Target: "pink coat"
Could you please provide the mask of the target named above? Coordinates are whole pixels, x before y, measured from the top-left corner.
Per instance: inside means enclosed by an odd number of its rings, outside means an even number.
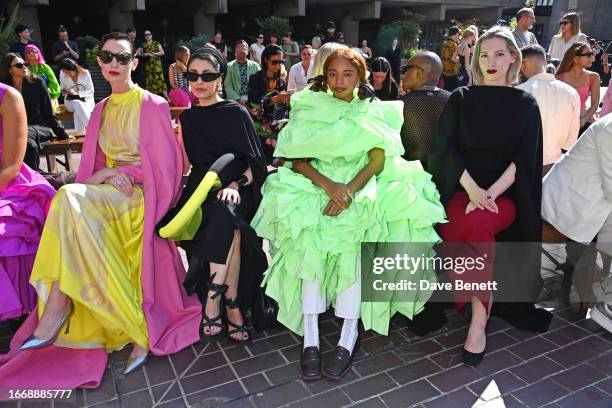
[[[185,274],[180,257],[174,243],[155,236],[155,225],[177,201],[180,195],[183,161],[179,145],[171,125],[168,106],[165,100],[145,91],[141,112],[140,132],[141,166],[130,170],[141,175],[145,193],[145,217],[141,283],[143,294],[143,308],[147,322],[150,351],[157,356],[174,353],[198,341],[201,316],[201,306],[196,296],[188,297],[182,285]],[[33,312],[11,342],[11,352],[4,356],[0,356],[0,400],[7,388],[43,388],[50,389],[83,387],[94,388],[100,384],[107,362],[107,355],[104,349],[70,349],[53,346],[44,349],[21,352],[17,349],[24,339],[32,333],[37,323],[37,314]],[[91,117],[84,142],[80,169],[77,176],[77,182],[82,183],[94,173],[98,153],[97,142],[102,113],[106,100],[96,105]]]

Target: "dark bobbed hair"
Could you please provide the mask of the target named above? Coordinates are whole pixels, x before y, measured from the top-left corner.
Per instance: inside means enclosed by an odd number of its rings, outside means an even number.
[[[134,47],[127,34],[122,32],[112,32],[107,34],[102,37],[99,49],[102,50],[107,41],[114,40],[119,41],[123,40],[127,41],[130,45],[130,49],[133,54],[135,52]]]
[[[61,60],[59,64],[59,68],[64,70],[71,71],[77,71],[79,75],[86,71],[86,70],[72,59],[70,58],[65,58]]]
[[[281,47],[275,44],[271,44],[266,46],[261,55],[261,57],[262,67],[266,67],[267,62],[270,57],[276,55],[281,54],[282,56],[283,51]]]

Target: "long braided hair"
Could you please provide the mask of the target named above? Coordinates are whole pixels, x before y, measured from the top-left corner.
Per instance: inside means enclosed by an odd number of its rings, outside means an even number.
[[[336,59],[343,58],[347,60],[357,69],[359,77],[358,97],[362,100],[370,98],[372,101],[375,96],[375,90],[370,84],[367,77],[367,66],[365,60],[361,54],[349,48],[343,48],[333,51],[325,61],[323,69],[323,74],[315,77],[314,76],[310,90],[315,92],[322,91],[326,92],[328,89],[326,78],[330,64]]]

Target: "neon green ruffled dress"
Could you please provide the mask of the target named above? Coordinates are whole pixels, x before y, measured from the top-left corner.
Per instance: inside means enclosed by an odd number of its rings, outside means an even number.
[[[375,147],[385,149],[385,169],[355,194],[353,203],[336,217],[322,215],[329,199],[325,191],[300,174],[296,173],[287,165],[268,177],[263,187],[263,199],[252,223],[258,235],[270,241],[272,260],[262,284],[266,286],[266,294],[279,303],[278,320],[297,334],[303,334],[302,295],[302,280],[320,280],[322,293],[333,303],[338,295],[356,281],[357,265],[362,242],[438,242],[439,238],[432,225],[444,221],[445,214],[434,183],[418,161],[408,162],[400,158],[404,151],[399,134],[403,119],[401,103],[361,100],[356,97],[350,103],[337,99],[329,92],[314,92],[306,89],[293,95],[290,121],[279,135],[274,156],[289,158],[311,158],[310,163],[322,174],[336,182],[349,183],[368,162],[368,152]],[[430,294],[416,291],[411,301],[361,302],[361,318],[366,330],[373,329],[384,335],[388,334],[389,320],[397,311],[410,319],[421,311]],[[413,276],[414,280],[425,279],[435,282],[435,272],[430,270]]]

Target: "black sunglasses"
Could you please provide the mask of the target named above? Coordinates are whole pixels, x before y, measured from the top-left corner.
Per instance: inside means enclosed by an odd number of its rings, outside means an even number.
[[[406,74],[404,73],[408,71],[408,69],[413,68],[420,69],[418,70],[423,70],[423,68],[416,65],[409,65],[411,64],[404,66],[401,71],[402,74]]]
[[[269,63],[273,65],[279,65],[285,63],[281,60],[268,60]]]
[[[591,51],[584,53],[577,53],[576,56],[586,56],[591,57],[595,54]]]
[[[98,56],[103,64],[110,64],[114,57],[120,65],[126,65],[130,63],[134,58],[133,54],[128,52],[113,53],[109,51],[105,50],[100,50]]]
[[[22,69],[26,67],[26,64],[24,63],[23,63],[20,62],[16,63],[10,66],[12,67],[10,68],[15,67],[19,69]]]
[[[197,82],[199,77],[200,78],[201,78],[203,82],[211,82],[215,80],[221,76],[221,73],[217,72],[207,72],[200,74],[199,74],[195,72],[186,72],[185,75],[186,79],[190,82]]]
[[[572,22],[568,21],[560,21],[560,23],[558,24],[563,25],[569,24]]]
[[[265,37],[261,36],[259,36],[255,38],[259,39],[263,39]]]

